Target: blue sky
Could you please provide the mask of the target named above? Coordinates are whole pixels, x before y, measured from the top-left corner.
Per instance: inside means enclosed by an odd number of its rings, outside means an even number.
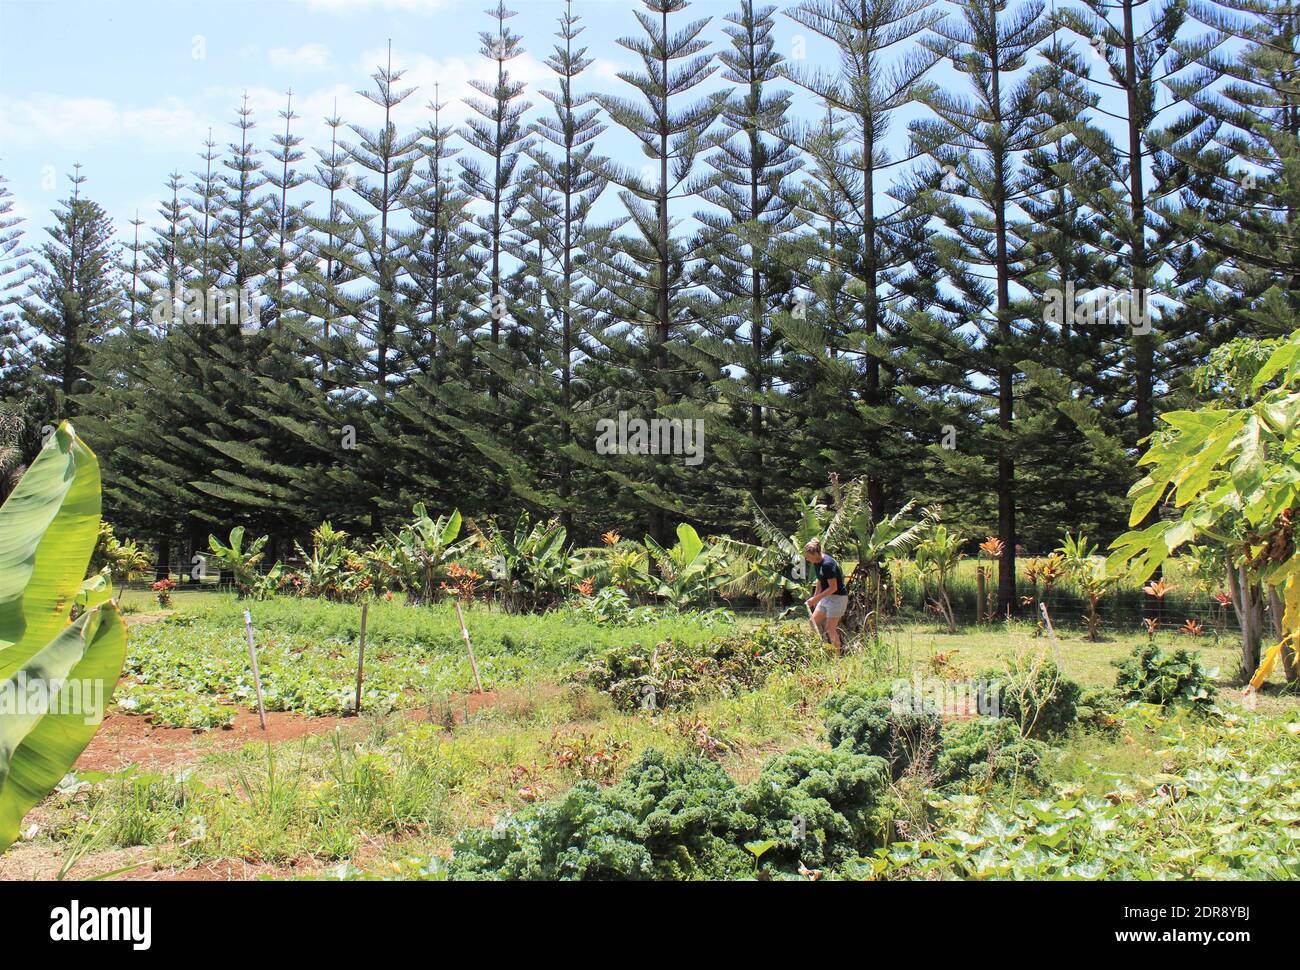
[[[257,138],[267,148],[290,87],[306,147],[329,144],[322,121],[336,101],[345,120],[373,126],[378,111],[357,96],[392,40],[395,65],[409,69],[404,80],[419,88],[397,114],[399,129],[410,130],[427,121],[435,80],[449,107],[443,118],[453,124],[467,111],[460,102],[472,77],[488,78],[492,66],[478,54],[478,31],[490,28],[489,0],[211,0],[207,2],[0,0],[0,165],[30,230],[48,224],[48,210],[68,192],[67,174],[81,161],[88,194],[106,207],[122,234],[137,210],[150,223],[168,173],[176,168],[190,177],[210,125],[222,148],[233,136],[234,112],[246,91],[258,122]],[[632,55],[615,44],[618,37],[639,32],[631,0],[576,0],[574,7],[588,28],[581,38],[596,61],[586,76],[588,90],[627,93],[632,90],[615,76],[618,70],[634,66]],[[525,54],[512,63],[512,73],[533,88],[553,88],[553,77],[543,63],[551,48],[561,0],[514,0],[511,27],[524,37]],[[778,47],[788,57],[802,41],[811,67],[828,49],[787,17],[778,17]],[[690,18],[713,16],[705,36],[724,44],[723,16],[739,7],[733,0],[696,0],[686,13]],[[613,130],[601,143],[602,151],[619,158],[628,146]]]
[[[408,69],[404,81],[419,88],[397,111],[398,128],[408,132],[427,122],[435,81],[447,106],[443,123],[455,124],[469,112],[462,102],[471,78],[492,78],[492,64],[478,54],[478,33],[494,23],[484,12],[495,0],[25,0],[0,0],[0,173],[8,179],[32,246],[42,240],[52,206],[67,195],[73,163],[82,162],[87,193],[106,207],[123,240],[136,213],[152,225],[168,173],[178,169],[189,182],[210,127],[222,151],[234,135],[235,112],[246,92],[258,123],[254,138],[268,149],[290,87],[307,156],[299,165],[306,170],[315,159],[309,148],[329,145],[323,120],[336,105],[346,121],[374,127],[379,111],[356,93],[384,57],[391,38],[395,66]],[[581,38],[595,61],[585,77],[585,90],[637,94],[616,76],[619,70],[640,66],[616,39],[639,33],[635,0],[575,0],[574,7],[587,28]],[[523,36],[525,53],[511,63],[512,74],[528,84],[534,109],[546,106],[537,89],[554,87],[554,78],[543,62],[550,52],[563,0],[513,0],[512,30]],[[777,50],[811,70],[835,68],[834,49],[788,17],[777,15]],[[739,8],[737,0],[696,0],[676,22],[711,16],[705,35],[719,51],[725,44],[724,17]],[[636,166],[642,161],[628,135],[611,128],[599,142],[599,151]],[[915,105],[895,117],[889,143],[893,157],[905,154],[907,119],[921,112]],[[931,78],[966,89],[969,82],[942,65]],[[807,120],[820,113],[806,94],[797,92],[796,113]],[[716,77],[699,90],[720,85]],[[602,205],[617,206],[612,194]]]

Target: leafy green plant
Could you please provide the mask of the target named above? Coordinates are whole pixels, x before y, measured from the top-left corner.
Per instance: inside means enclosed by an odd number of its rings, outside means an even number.
[[[115,536],[113,528],[107,523],[101,521],[96,547],[91,559],[90,570],[93,573],[105,570],[113,583],[123,585],[142,576],[151,568],[152,560],[149,554],[132,539],[120,540]]]
[[[840,748],[829,751],[800,747],[766,760],[756,780],[739,791],[739,810],[756,821],[740,837],[747,841],[764,840],[776,843],[763,857],[769,865],[788,872],[835,871],[883,840],[884,826],[876,811],[891,776],[888,764],[882,759]]]
[[[1132,718],[1155,732],[1167,766],[1162,774],[1129,778],[1106,798],[1082,795],[1076,786],[1047,797],[1037,795],[1012,802],[979,794],[956,794],[932,800],[934,834],[921,841],[897,842],[877,852],[862,874],[876,878],[1041,880],[1046,879],[1294,879],[1298,874],[1291,810],[1280,807],[1280,799],[1294,799],[1298,783],[1294,772],[1279,771],[1292,758],[1295,725],[1289,719],[1252,716],[1211,719],[1137,711]]]
[[[794,533],[788,533],[777,527],[750,498],[754,530],[763,542],[760,546],[725,539],[734,576],[738,577],[740,589],[752,592],[771,605],[783,591],[800,591],[810,584],[803,558],[804,545],[817,538],[826,550],[846,549],[845,555],[856,563],[845,584],[850,600],[845,622],[857,628],[864,616],[877,617],[883,608],[884,565],[889,561],[909,554],[938,520],[938,509],[923,508],[914,522],[911,517],[917,502],[910,501],[892,515],[874,519],[866,495],[866,479],[855,479],[842,486],[833,478],[835,504],[832,509],[814,498],[797,497],[799,515]]]
[[[799,670],[813,659],[809,640],[798,626],[767,624],[750,633],[715,638],[701,644],[669,639],[650,647],[635,643],[608,650],[586,667],[583,676],[597,689],[609,694],[618,708],[628,711],[684,707],[707,695],[730,695],[759,686],[775,670]]]
[[[556,522],[531,522],[526,512],[517,520],[513,534],[508,533],[492,522],[479,534],[489,565],[493,587],[504,608],[510,612],[540,612],[563,601],[567,597],[575,575],[567,543],[567,531]]]
[[[231,529],[228,542],[223,543],[216,535],[209,535],[209,546],[222,571],[231,573],[239,596],[263,600],[278,582],[283,567],[278,563],[266,577],[261,576],[256,568],[265,556],[263,550],[270,537],[264,535],[253,541],[245,549],[244,542],[246,531],[242,525]]]
[[[1216,349],[1198,375],[1198,388],[1207,402],[1198,409],[1167,412],[1139,464],[1149,470],[1129,491],[1133,502],[1128,531],[1113,542],[1109,571],[1127,570],[1138,582],[1145,582],[1172,555],[1189,544],[1213,544],[1222,549],[1226,583],[1241,631],[1241,676],[1257,689],[1280,659],[1288,682],[1300,677],[1295,650],[1300,634],[1300,556],[1296,555],[1295,520],[1300,495],[1300,337],[1300,330],[1282,341],[1235,340]],[[1268,603],[1274,616],[1274,645],[1261,657],[1264,638],[1263,608]],[[1170,505],[1174,514],[1162,516],[1149,526],[1138,528],[1162,504]]]
[[[740,787],[716,763],[696,757],[671,757],[651,748],[631,765],[618,784],[605,788],[584,780],[555,800],[526,808],[489,828],[469,829],[457,840],[447,872],[452,878],[526,880],[587,879],[647,880],[745,878],[754,872],[755,856],[789,874],[818,868],[833,869],[880,843],[880,827],[875,818],[877,800],[887,784],[888,768],[882,760],[841,751],[795,750],[768,760],[754,783]]]
[[[889,687],[881,685],[855,685],[831,694],[822,704],[827,741],[834,749],[844,748],[858,754],[868,754],[885,759],[890,765],[895,777],[899,777],[916,761],[927,762],[937,742],[942,722],[938,713],[895,702]]]
[[[126,712],[146,716],[151,724],[160,727],[190,728],[200,730],[228,727],[233,724],[236,711],[230,706],[192,692],[130,684],[117,690],[115,700],[118,708]]]
[[[670,549],[665,549],[647,535],[645,545],[658,569],[660,579],[655,593],[678,610],[705,604],[727,583],[726,546],[719,542],[707,544],[689,524],[678,524],[677,532],[678,542]]]
[[[412,510],[413,518],[396,532],[376,542],[368,554],[378,570],[387,575],[414,605],[431,603],[438,597],[440,584],[447,579],[450,565],[466,555],[473,543],[473,537],[458,541],[462,528],[462,517],[458,510],[435,519],[429,516],[424,503],[416,503]]]
[[[295,542],[295,551],[304,564],[287,578],[297,594],[304,596],[318,596],[338,602],[352,602],[364,591],[371,587],[372,581],[369,571],[370,562],[350,546],[348,533],[335,528],[326,520],[311,532],[311,552],[305,551],[300,544]]]
[[[590,595],[579,598],[570,605],[573,611],[584,618],[598,624],[629,626],[639,625],[653,621],[656,610],[647,606],[636,607],[632,605],[630,597],[620,585],[608,585],[594,592]]]
[[[1098,609],[1098,604],[1105,594],[1117,581],[1118,577],[1108,572],[1106,561],[1098,557],[1098,546],[1090,544],[1086,535],[1066,532],[1061,546],[1056,553],[1062,557],[1066,574],[1077,586],[1086,603],[1087,611],[1085,618],[1089,639],[1095,642],[1100,638],[1101,619]]]
[[[1108,733],[1118,730],[1119,724],[1119,715],[1127,702],[1123,692],[1115,688],[1091,687],[1082,690],[1077,706],[1077,715],[1079,726],[1085,730]]]
[[[870,611],[872,630],[879,634],[879,617],[884,607],[883,593],[886,573],[886,563],[903,559],[922,543],[939,522],[939,509],[930,507],[922,508],[914,522],[910,517],[917,504],[914,500],[906,503],[894,514],[873,520],[870,510],[864,502],[850,521],[857,561],[852,574],[845,582],[850,597],[859,586],[860,575],[865,603],[861,605]],[[865,490],[865,481],[856,486]]]
[[[103,718],[103,706],[65,703],[70,695],[52,690],[53,683],[86,688],[106,706],[120,675],[126,648],[125,625],[102,576],[82,583],[97,539],[101,505],[99,465],[94,455],[66,421],[59,426],[0,508],[0,665],[0,687],[9,698],[38,686],[45,688],[51,704],[0,714],[0,852],[15,840],[23,816],[56,786],[92,738]],[[83,611],[74,622],[68,622],[75,602]]]
[[[732,878],[746,874],[753,867],[743,848],[729,837],[733,830],[745,827],[746,819],[737,818],[736,785],[716,763],[697,758],[675,758],[651,749],[628,768],[619,784],[604,788],[591,781],[580,782],[562,796],[499,820],[495,827],[467,830],[456,842],[448,874],[457,879],[554,880],[624,880]]]
[[[949,594],[949,583],[962,557],[961,549],[964,539],[959,533],[949,531],[945,524],[933,525],[926,537],[916,545],[915,563],[927,589],[932,582],[934,589],[931,605],[944,620],[950,633],[956,633],[956,621]]]
[[[1042,742],[1023,736],[1016,721],[1003,717],[978,717],[970,720],[954,722],[943,728],[941,744],[935,766],[935,772],[940,784],[956,784],[977,788],[986,788],[997,782],[1013,782],[1035,786],[1040,785],[1046,780],[1040,766],[1048,750]]]
[[[1114,662],[1119,669],[1116,681],[1116,688],[1126,700],[1161,705],[1182,703],[1204,708],[1211,706],[1217,689],[1214,681],[1215,671],[1206,671],[1200,666],[1198,654],[1181,648],[1168,655],[1157,646],[1150,644],[1135,648],[1127,659]]]

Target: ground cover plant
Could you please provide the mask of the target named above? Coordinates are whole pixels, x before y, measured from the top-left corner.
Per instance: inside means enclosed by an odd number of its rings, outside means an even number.
[[[256,701],[242,617],[246,604],[232,597],[213,596],[197,609],[139,627],[126,660],[124,706],[166,725],[205,727],[221,723],[220,706],[184,716],[183,698],[190,697],[254,710]],[[266,709],[314,716],[341,715],[354,711],[359,612],[355,605],[312,600],[273,598],[250,607],[255,620],[259,663]],[[515,684],[541,672],[576,671],[587,658],[607,650],[638,652],[641,644],[671,643],[689,651],[718,636],[712,617],[697,621],[693,614],[659,613],[644,623],[621,627],[565,614],[520,617],[481,607],[467,610],[481,676],[494,688]],[[418,706],[436,694],[472,690],[475,681],[452,604],[414,609],[398,603],[374,603],[368,609],[367,634],[369,645],[362,699],[363,710],[381,710]],[[732,650],[718,665],[726,676],[754,676],[745,672],[747,665],[791,662],[773,651],[807,647],[804,637],[783,640],[772,635],[772,646],[760,638],[741,664]],[[172,697],[165,714],[159,706]]]

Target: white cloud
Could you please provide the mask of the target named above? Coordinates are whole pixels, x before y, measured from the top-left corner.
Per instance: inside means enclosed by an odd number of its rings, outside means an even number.
[[[197,156],[210,129],[220,151],[233,139],[235,114],[246,92],[256,125],[254,136],[261,148],[269,147],[271,135],[282,128],[278,115],[285,105],[285,88],[267,85],[247,87],[224,84],[208,86],[188,97],[165,96],[146,104],[128,104],[100,97],[70,97],[41,91],[21,96],[0,93],[0,144],[29,151],[39,160],[46,151],[51,162],[63,163],[78,156],[93,164],[96,152]],[[462,99],[479,94],[470,87],[470,80],[495,81],[495,65],[472,50],[442,58],[394,50],[393,67],[406,69],[400,85],[418,88],[393,114],[399,129],[409,133],[430,122],[435,83],[444,106],[441,117],[443,125],[458,126],[472,113]],[[328,146],[328,130],[323,120],[336,111],[345,123],[375,129],[381,122],[381,110],[357,92],[374,88],[369,76],[388,59],[387,48],[378,46],[364,52],[344,70],[333,68],[331,74],[347,78],[318,86],[294,85],[295,133],[305,140],[304,149]],[[551,110],[538,89],[555,87],[555,77],[540,58],[526,52],[509,63],[511,76],[527,85],[523,97],[532,103],[534,112]],[[331,53],[321,44],[305,44],[296,50],[285,48],[266,52],[272,64],[325,64]],[[612,90],[622,83],[608,84],[620,65],[597,58],[584,89]],[[161,167],[150,175],[160,180],[166,175]],[[355,140],[350,131],[342,137]]]
[[[30,148],[43,147],[72,150],[88,150],[107,142],[125,139],[142,148],[171,148],[203,139],[208,124],[192,106],[180,98],[168,96],[149,106],[129,107],[101,98],[35,94],[24,99],[0,94],[0,143]]]
[[[331,59],[331,52],[325,45],[318,43],[306,43],[295,49],[280,47],[274,48],[268,51],[268,59],[272,66],[282,70],[299,71],[322,70],[329,66]]]
[[[456,0],[298,0],[308,4],[312,10],[339,13],[348,13],[378,8],[383,10],[392,11],[427,13],[452,6]]]

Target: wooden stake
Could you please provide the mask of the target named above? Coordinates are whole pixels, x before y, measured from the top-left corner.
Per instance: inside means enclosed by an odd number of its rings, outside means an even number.
[[[250,656],[251,666],[257,698],[259,717],[262,730],[266,731],[266,724],[263,694],[256,654],[253,628],[250,611],[246,609],[243,613]]]
[[[466,646],[471,663],[478,693],[482,693],[483,689],[471,640],[463,616],[460,604],[458,598],[454,602]]]
[[[355,704],[355,710],[358,716],[362,708],[362,691],[368,608],[369,603],[366,599],[361,605],[358,663],[357,670]]]
[[[1061,668],[1061,655],[1058,641],[1053,628],[1047,606],[1045,602],[1040,602],[1039,605],[1041,614],[1043,618],[1050,638],[1053,646],[1055,661],[1059,672]]]

